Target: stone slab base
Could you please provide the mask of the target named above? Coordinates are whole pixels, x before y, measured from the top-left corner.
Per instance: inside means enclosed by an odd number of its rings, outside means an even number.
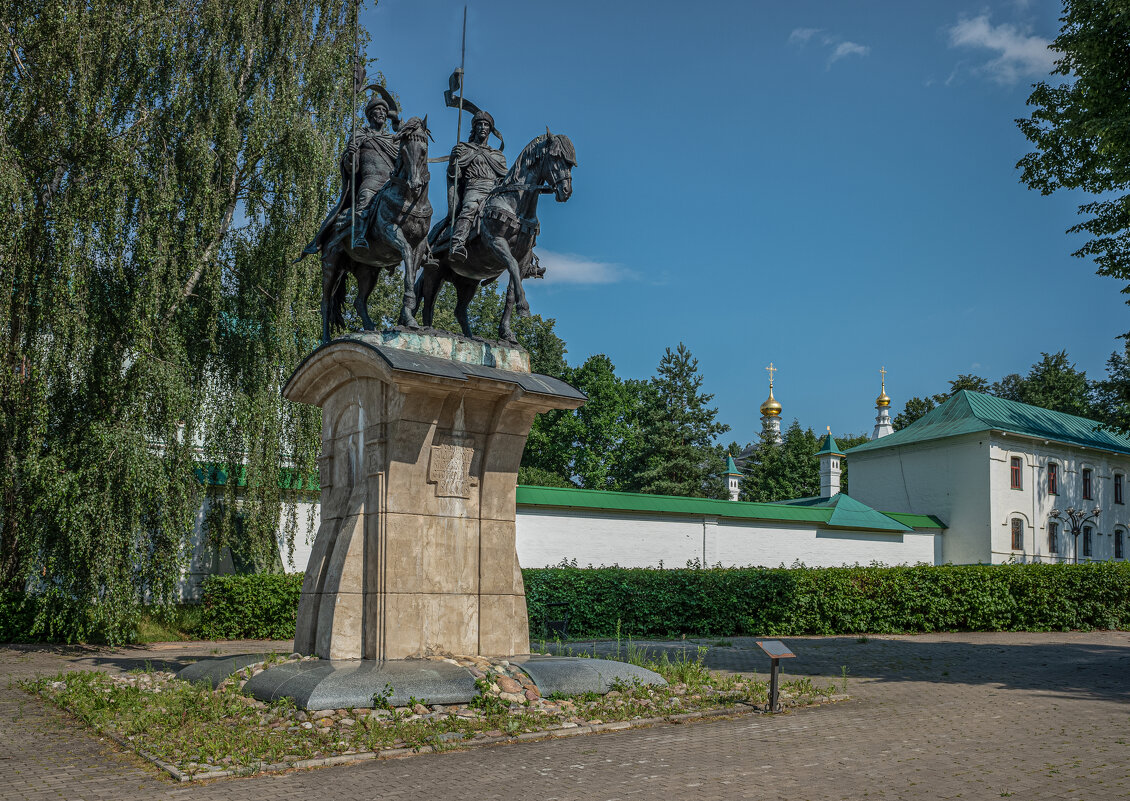
[[[180,670],[177,674],[177,678],[190,682],[207,681],[214,689],[224,680],[246,666],[263,662],[268,658],[269,654],[263,653],[234,654],[224,657],[203,659]]]
[[[243,691],[264,703],[289,697],[301,709],[373,708],[375,694],[386,698],[391,706],[403,706],[413,697],[426,704],[466,704],[479,694],[474,677],[467,669],[439,660],[409,659],[380,662],[369,660],[310,660],[274,665],[246,682]],[[606,693],[618,682],[634,682],[661,686],[667,683],[657,673],[626,663],[598,659],[529,655],[509,658],[510,663],[528,674],[543,696],[554,694]],[[242,667],[264,659],[263,655],[241,655],[219,659],[206,659],[185,668],[177,674],[179,678],[196,681],[207,680],[215,686]],[[387,686],[392,686],[392,696],[387,696]]]

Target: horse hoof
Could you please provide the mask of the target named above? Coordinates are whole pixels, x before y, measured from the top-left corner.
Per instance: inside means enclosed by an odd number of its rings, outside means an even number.
[[[516,309],[519,316],[523,318],[531,316],[531,311],[529,305],[526,303],[522,303],[517,305]]]
[[[419,325],[413,317],[407,311],[402,311],[399,322],[400,326],[414,331],[419,329]]]

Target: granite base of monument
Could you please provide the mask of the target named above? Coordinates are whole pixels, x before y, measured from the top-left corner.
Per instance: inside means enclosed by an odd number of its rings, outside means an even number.
[[[322,450],[319,459],[321,521],[304,579],[297,615],[295,652],[320,658],[274,666],[248,680],[243,690],[264,701],[287,697],[304,708],[367,707],[391,685],[393,705],[415,697],[435,703],[466,703],[478,694],[472,674],[462,667],[434,659],[412,658],[444,653],[506,658],[527,674],[542,693],[607,692],[617,680],[661,684],[659,675],[622,662],[529,656],[528,621],[522,576],[515,549],[515,492],[518,468],[531,425],[539,412],[580,407],[586,397],[563,381],[530,372],[528,353],[519,348],[439,332],[398,330],[348,335],[319,347],[295,371],[282,391],[287,399],[322,408]],[[217,683],[249,663],[247,655],[199,663],[182,671],[183,677]]]
[[[301,709],[373,708],[379,696],[382,705],[403,706],[413,699],[429,704],[465,704],[480,694],[471,671],[445,661],[417,659],[379,661],[367,660],[326,660],[316,659],[275,665],[250,678],[242,690],[260,701],[269,702],[289,698]],[[542,697],[558,694],[606,693],[617,684],[636,682],[660,686],[666,683],[658,674],[631,664],[601,659],[531,655],[511,656],[508,661],[528,675]],[[203,659],[181,670],[177,677],[191,681],[208,681],[214,688],[241,668],[266,659],[262,653]]]
[[[517,348],[445,334],[396,330],[346,336],[318,348],[299,366],[282,390],[286,398],[322,408],[321,523],[305,575],[299,607],[294,650],[326,659],[399,659],[439,652],[499,656],[529,652],[528,624],[522,579],[515,548],[514,502],[517,471],[534,416],[546,410],[577,408],[586,398],[563,381],[529,372],[528,354]]]

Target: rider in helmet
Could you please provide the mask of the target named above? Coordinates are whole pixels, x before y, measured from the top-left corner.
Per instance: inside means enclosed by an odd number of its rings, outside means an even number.
[[[468,256],[465,245],[478,209],[498,180],[507,174],[506,158],[501,151],[490,147],[487,140],[491,132],[497,134],[493,118],[489,113],[480,110],[475,113],[471,123],[471,131],[467,142],[458,143],[452,151],[448,168],[448,196],[449,208],[456,208],[455,223],[450,245],[451,258],[455,261],[464,261]]]
[[[357,154],[356,192],[357,222],[352,242],[353,248],[367,248],[369,244],[364,236],[370,210],[369,205],[374,196],[388,180],[394,169],[397,156],[397,146],[391,134],[384,133],[386,121],[392,119],[394,131],[399,121],[396,108],[390,112],[390,104],[385,92],[377,90],[363,109],[370,127],[361,129],[349,142],[341,158],[342,191],[338,202],[323,222],[318,234],[304,250],[303,255],[313,255],[327,243],[335,229],[334,223],[340,214],[348,216],[353,203],[353,157]]]

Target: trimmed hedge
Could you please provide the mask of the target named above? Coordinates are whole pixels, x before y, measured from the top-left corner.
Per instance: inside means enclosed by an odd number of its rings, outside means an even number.
[[[664,569],[558,567],[523,570],[532,636],[542,637],[546,602],[569,603],[569,637],[610,637],[619,634],[641,637],[662,637],[685,634],[733,636],[964,631],[1031,631],[1130,628],[1130,562],[1071,565],[1006,565],[812,568]]]
[[[297,609],[303,578],[302,574],[213,575],[203,582],[202,636],[207,639],[290,639],[295,637]]]
[[[1072,565],[925,566],[907,567],[680,569],[554,567],[523,570],[532,638],[542,637],[546,603],[569,603],[569,635],[574,638],[616,636],[657,637],[687,634],[716,636],[881,633],[948,631],[1029,631],[1130,628],[1130,562]],[[210,638],[293,638],[302,575],[212,576],[204,584],[203,636]]]

